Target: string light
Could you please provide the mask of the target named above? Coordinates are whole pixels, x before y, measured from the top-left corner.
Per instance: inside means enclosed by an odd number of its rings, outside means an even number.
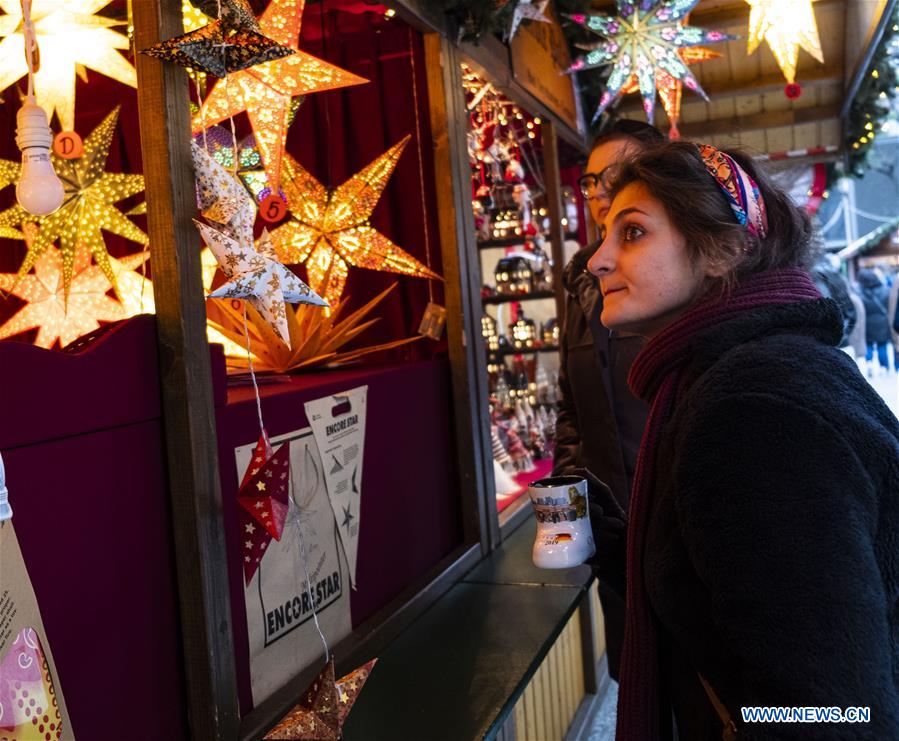
[[[88,67],[131,87],[137,88],[136,70],[118,50],[129,50],[128,36],[112,29],[118,24],[114,19],[93,14],[110,4],[108,0],[33,0],[31,14],[41,52],[40,67],[35,77],[37,103],[51,117],[56,110],[63,130],[74,130],[75,81],[76,73],[85,78],[83,67]],[[0,8],[7,14],[0,17],[0,92],[27,74],[27,66],[25,61],[22,10],[19,0],[0,0]]]

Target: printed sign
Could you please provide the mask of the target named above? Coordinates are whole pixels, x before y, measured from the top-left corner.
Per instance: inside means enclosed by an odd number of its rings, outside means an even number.
[[[356,585],[356,561],[359,537],[363,455],[367,392],[367,385],[346,392],[308,402],[304,405],[324,464],[324,472],[327,489],[350,574],[351,585]]]
[[[286,442],[290,444],[290,488],[287,514],[280,541],[272,541],[265,551],[258,568],[245,590],[253,702],[258,705],[308,665],[324,661],[324,650],[313,620],[313,604],[323,633],[332,647],[351,632],[349,591],[346,587],[347,567],[338,544],[337,526],[327,494],[323,463],[310,427],[270,439],[274,448]],[[256,444],[250,443],[235,449],[238,481],[250,463]]]

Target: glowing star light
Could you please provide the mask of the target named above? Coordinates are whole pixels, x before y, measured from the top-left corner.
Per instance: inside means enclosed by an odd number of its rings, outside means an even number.
[[[136,70],[118,50],[129,50],[129,41],[126,35],[112,29],[122,22],[93,14],[110,4],[110,0],[33,0],[31,13],[40,50],[40,67],[35,77],[36,102],[52,118],[53,110],[57,112],[63,130],[74,130],[75,73],[87,80],[83,67],[88,67],[131,87],[137,87]],[[27,74],[20,0],[0,0],[0,8],[7,14],[0,17],[0,92]]]
[[[0,290],[7,291],[27,302],[0,330],[0,340],[34,328],[39,329],[34,345],[50,349],[58,341],[64,347],[78,338],[98,328],[100,321],[115,321],[127,317],[123,306],[108,295],[110,284],[100,267],[88,265],[87,255],[81,255],[76,261],[67,299],[62,276],[62,255],[54,246],[43,252],[34,265],[34,273],[20,277],[13,274],[0,274]]]
[[[342,728],[363,686],[367,680],[377,660],[376,658],[335,682],[334,658],[332,657],[304,694],[300,702],[271,730],[264,737],[264,741],[290,741],[311,740],[336,741],[342,737]]]
[[[328,190],[290,156],[285,155],[282,186],[292,210],[291,219],[273,231],[272,236],[279,257],[286,263],[305,263],[310,286],[330,303],[336,303],[342,295],[350,265],[358,267],[426,278],[441,279],[437,275],[372,227],[368,220],[383,191],[408,140],[408,136],[333,191]]]
[[[792,84],[795,80],[799,48],[803,48],[820,63],[824,62],[814,11],[812,7],[812,0],[746,0],[751,7],[749,23],[749,35],[747,53],[752,55],[763,39],[767,42],[788,83]]]
[[[299,50],[299,38],[304,0],[272,0],[259,20],[262,32],[276,41],[296,51],[292,56],[262,64],[230,76],[226,87],[224,80],[217,83],[193,120],[194,133],[246,110],[255,134],[256,142],[263,159],[272,192],[278,192],[281,174],[281,164],[289,123],[291,119],[293,97],[359,84],[367,81]]]
[[[657,86],[657,71],[662,71],[706,99],[706,95],[678,53],[681,48],[734,39],[730,35],[685,25],[683,19],[700,0],[617,0],[618,16],[614,18],[602,15],[572,15],[572,20],[604,38],[567,70],[573,72],[612,65],[612,71],[607,80],[594,120],[620,96],[624,87],[632,77],[636,77],[648,121],[652,124]]]
[[[17,205],[0,214],[0,227],[37,221],[39,232],[31,244],[19,272],[20,277],[25,276],[40,256],[58,239],[62,257],[62,274],[65,291],[71,283],[77,255],[85,251],[90,253],[113,287],[117,287],[115,276],[106,248],[102,231],[108,231],[143,245],[148,243],[148,236],[113,205],[144,190],[144,179],[142,175],[103,172],[117,121],[119,109],[115,108],[84,141],[84,154],[79,159],[65,160],[51,153],[52,164],[64,187],[65,199],[62,206],[52,214],[36,219]]]

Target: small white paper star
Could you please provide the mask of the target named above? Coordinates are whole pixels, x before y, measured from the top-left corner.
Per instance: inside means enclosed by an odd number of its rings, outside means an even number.
[[[517,32],[522,20],[526,19],[539,22],[550,23],[550,19],[545,14],[545,9],[549,0],[539,0],[535,3],[531,0],[520,0],[514,10],[513,18],[508,37],[509,41],[513,38]]]

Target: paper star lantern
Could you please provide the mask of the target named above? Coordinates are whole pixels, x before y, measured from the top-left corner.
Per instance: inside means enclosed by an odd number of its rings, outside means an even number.
[[[269,61],[293,54],[293,50],[281,45],[269,38],[250,30],[231,28],[223,21],[214,21],[199,29],[161,42],[140,52],[187,68],[201,71],[223,79],[230,74]]]
[[[656,85],[658,94],[670,124],[669,138],[674,139],[680,138],[676,127],[680,116],[682,92],[682,83],[660,68],[656,72]],[[690,65],[722,56],[721,54],[706,47],[697,46],[678,49],[679,56],[685,64]],[[640,91],[636,75],[632,75],[631,79],[622,90],[622,95]]]
[[[532,0],[520,0],[516,6],[513,13],[513,18],[508,36],[510,40],[515,37],[522,20],[526,19],[539,22],[550,23],[552,22],[545,14],[545,9],[549,0],[537,0],[537,3]]]
[[[77,253],[87,250],[115,289],[116,285],[115,275],[109,259],[102,231],[108,231],[143,245],[148,243],[148,236],[115,207],[115,203],[140,192],[145,188],[143,175],[103,172],[117,121],[119,110],[117,106],[84,141],[84,154],[79,159],[65,160],[51,153],[52,164],[64,187],[65,199],[62,206],[50,215],[36,218],[17,205],[0,214],[0,225],[8,226],[29,222],[37,222],[39,233],[30,246],[19,272],[20,277],[26,275],[41,254],[58,239],[62,257],[62,271],[64,287],[67,291],[71,282]]]
[[[63,130],[74,130],[75,72],[86,80],[85,66],[129,86],[137,88],[136,70],[117,50],[129,50],[129,40],[125,34],[111,29],[121,22],[93,14],[110,4],[110,0],[33,0],[31,14],[40,50],[40,68],[35,77],[37,104],[45,110],[50,118],[56,110]],[[27,74],[24,47],[22,12],[19,0],[0,0],[0,8],[6,13],[0,19],[0,74],[0,91],[6,88]]]
[[[250,30],[257,32],[261,32],[258,22],[247,0],[190,0],[190,5],[210,18],[214,18],[221,21],[228,27]]]
[[[331,657],[321,672],[304,694],[299,704],[292,709],[285,718],[264,736],[265,741],[336,740],[341,738],[343,725],[361,690],[368,678],[377,660],[373,660],[336,682],[333,656]]]
[[[264,230],[257,250],[252,243],[242,243],[233,239],[223,232],[200,222],[195,222],[205,242],[209,246],[229,280],[228,283],[209,294],[210,298],[238,298],[247,300],[279,334],[285,344],[290,344],[285,307],[285,302],[327,306],[325,302],[294,274],[278,261],[268,231]]]
[[[729,40],[735,37],[725,34],[685,25],[682,20],[700,0],[616,0],[619,16],[614,18],[602,15],[572,15],[571,19],[605,39],[595,45],[590,52],[575,62],[567,71],[572,72],[612,65],[612,71],[607,80],[594,120],[619,97],[632,75],[636,75],[647,119],[652,124],[656,90],[657,69],[663,71],[706,99],[706,95],[678,54],[679,48]]]
[[[746,0],[751,7],[749,23],[749,35],[747,53],[752,55],[763,39],[767,42],[788,84],[793,84],[795,80],[799,48],[803,48],[820,63],[824,62],[814,11],[812,7],[812,0]]]
[[[223,81],[217,83],[193,120],[194,133],[199,132],[205,126],[217,123],[245,111],[249,117],[273,192],[277,192],[280,186],[282,156],[291,115],[292,99],[297,96],[368,82],[364,79],[298,50],[304,0],[272,0],[261,17],[259,22],[263,33],[297,52],[291,56],[248,69],[229,78],[227,90]]]
[[[273,231],[272,236],[279,257],[286,263],[305,263],[310,286],[318,293],[323,293],[329,303],[339,301],[344,289],[349,266],[435,279],[441,278],[372,227],[368,220],[384,189],[409,138],[408,136],[333,191],[328,190],[289,155],[285,155],[283,187],[291,209],[291,219]]]
[[[23,276],[11,274],[0,274],[0,290],[7,291],[29,303],[0,328],[0,340],[34,328],[39,329],[34,345],[50,349],[58,342],[64,347],[80,337],[98,328],[100,321],[115,321],[127,317],[124,307],[107,294],[111,284],[100,267],[88,265],[87,256],[82,254],[76,259],[67,297],[62,271],[63,255],[54,246],[43,252],[34,264],[34,273]]]
[[[0,160],[0,190],[13,183],[18,180],[20,165],[14,162],[5,160]],[[23,234],[12,226],[0,222],[0,237],[12,239],[23,239]]]
[[[117,259],[110,257],[110,261],[115,275],[118,288],[118,295],[127,317],[134,316],[143,313],[155,314],[155,305],[151,281],[138,271],[150,259],[150,251],[145,251]]]
[[[245,584],[249,584],[258,568],[265,551],[272,539],[280,540],[289,507],[289,443],[282,444],[274,453],[264,430],[258,441],[256,448],[242,480],[238,495]]]
[[[196,179],[196,191],[198,208],[207,219],[216,223],[218,229],[232,239],[244,244],[252,244],[256,207],[250,196],[238,180],[220,164],[216,160],[211,153],[206,150],[195,139],[191,149]]]

